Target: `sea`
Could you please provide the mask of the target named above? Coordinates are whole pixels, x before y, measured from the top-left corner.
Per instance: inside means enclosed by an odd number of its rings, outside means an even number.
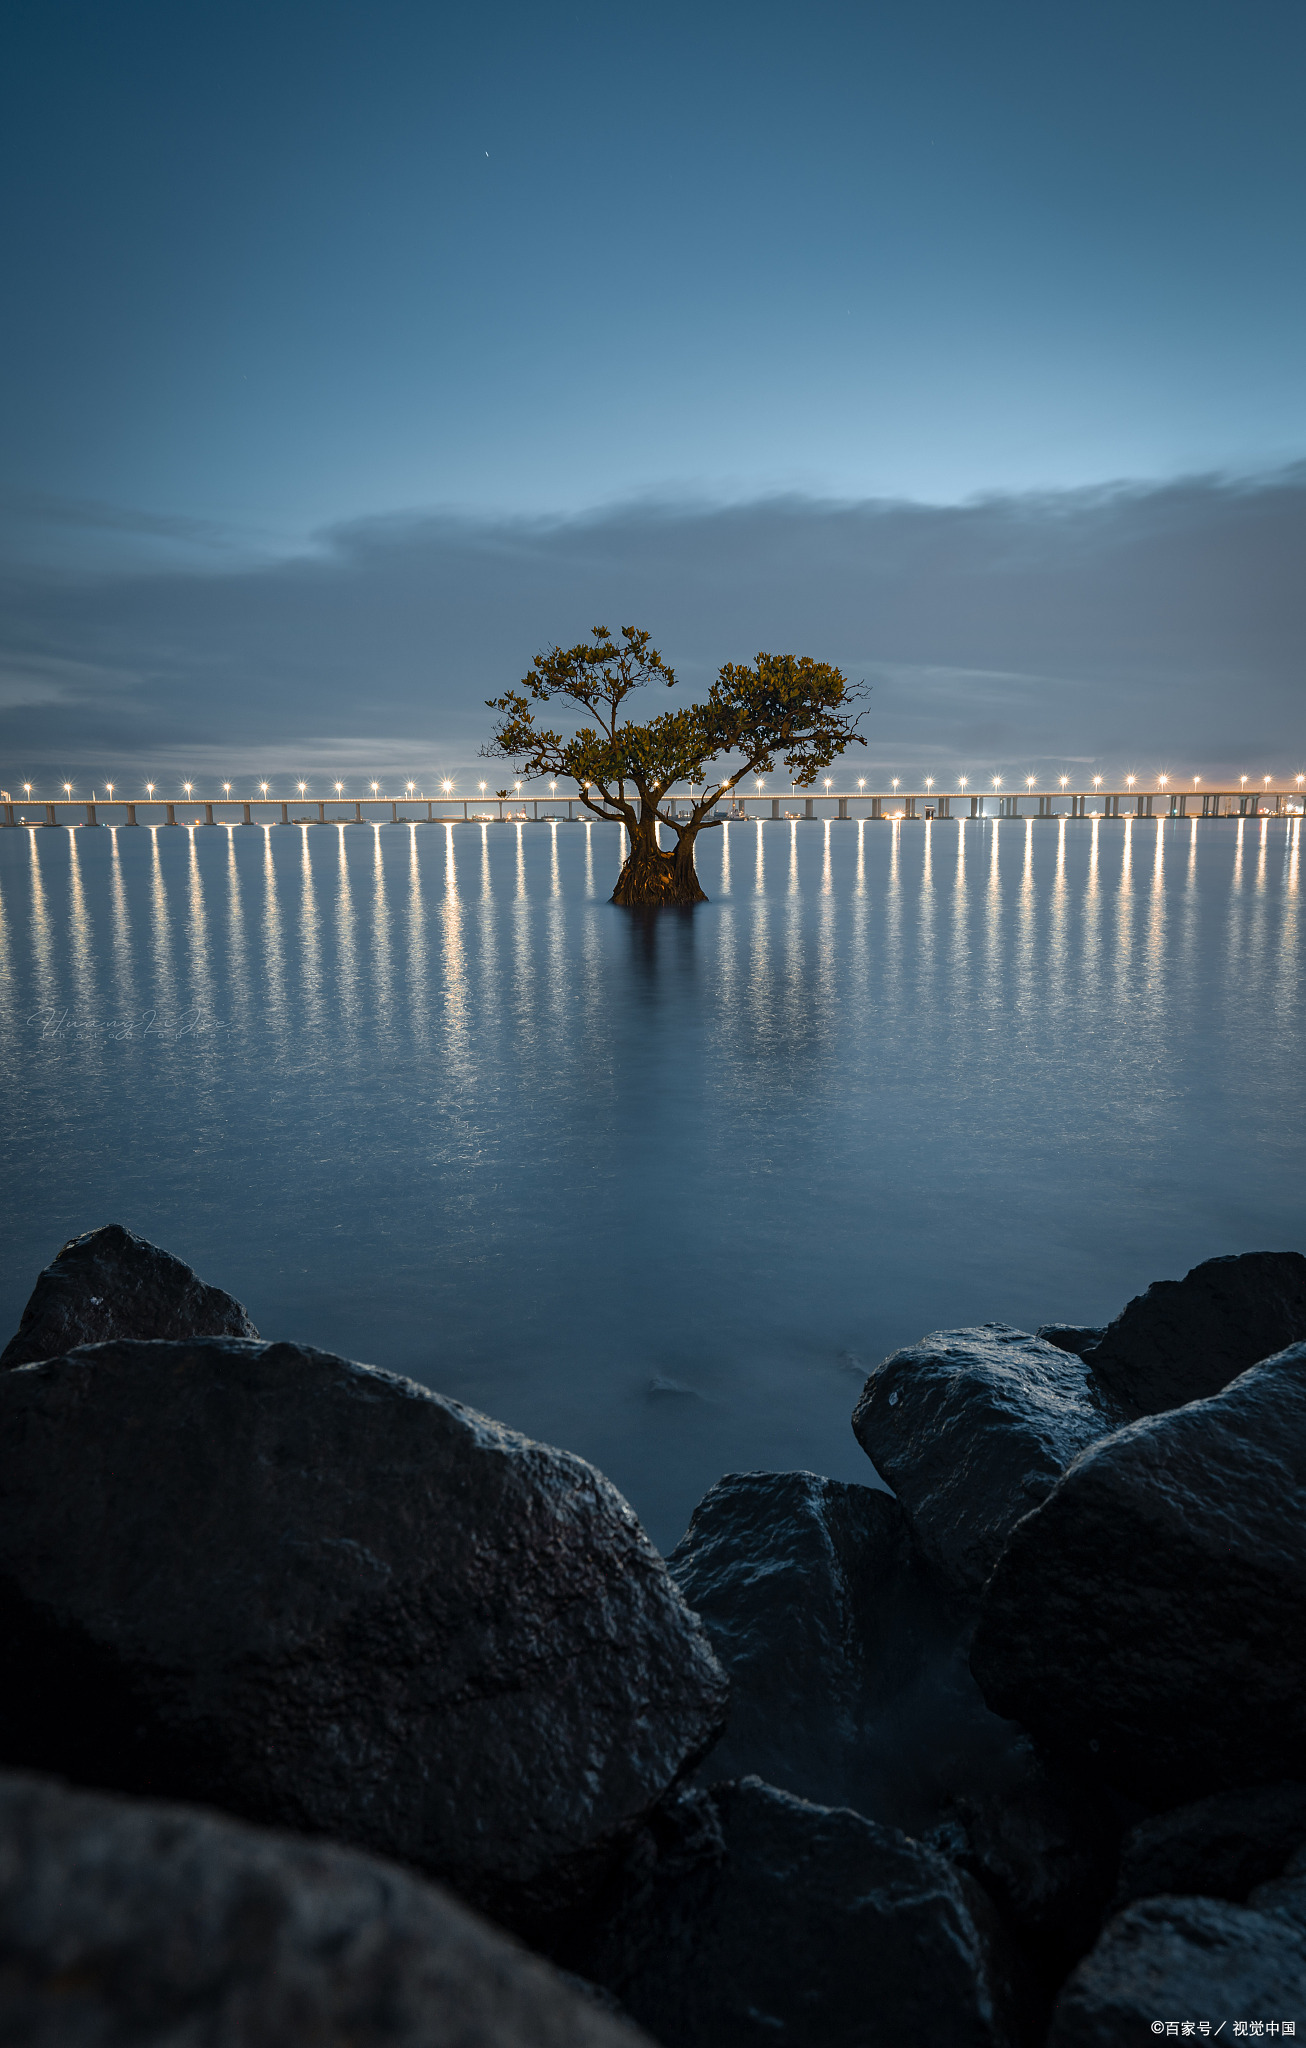
[[[14,1328],[38,1271],[70,1236],[114,1220],[169,1248],[243,1301],[260,1329],[398,1372],[593,1461],[623,1490],[662,1549],[679,1539],[695,1501],[726,1471],[803,1468],[875,1484],[849,1423],[865,1374],[884,1355],[943,1327],[1105,1322],[1145,1286],[1220,1253],[1306,1247],[1301,819],[732,820],[702,836],[698,869],[709,900],[691,911],[636,915],[609,904],[624,845],[619,828],[576,821],[0,830],[0,1016],[4,1213],[0,1341]]]

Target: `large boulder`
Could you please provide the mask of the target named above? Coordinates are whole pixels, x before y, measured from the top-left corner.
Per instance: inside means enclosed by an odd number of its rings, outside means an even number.
[[[327,1834],[413,1863],[504,1917],[528,1916],[568,1889],[594,1846],[635,1823],[715,1738],[724,1716],[727,1683],[697,1623],[626,1502],[594,1468],[401,1378],[300,1346],[216,1340],[96,1345],[0,1376],[0,1614],[9,1656],[0,1710],[0,1756],[106,1787],[201,1800],[266,1823]]]
[[[1085,1352],[1095,1378],[1130,1417],[1156,1413],[1215,1394],[1254,1363],[1306,1339],[1306,1256],[1296,1252],[1260,1252],[1210,1259],[1192,1269],[1182,1281],[1157,1281],[1132,1301]]]
[[[853,1431],[879,1473],[899,1498],[919,1549],[961,1612],[971,1611],[1017,1521],[1044,1500],[1072,1459],[1121,1420],[1102,1400],[1082,1360],[1058,1346],[1001,1323],[937,1333],[887,1358],[870,1374],[853,1416]]]
[[[1134,1904],[1108,1923],[1096,1948],[1072,1972],[1057,2001],[1046,2048],[1135,2048],[1168,2022],[1207,2021],[1212,2035],[1233,2020],[1263,2022],[1299,2018],[1306,2004],[1306,1944],[1301,1927],[1268,1904],[1256,1909],[1207,1898],[1160,1897]]]
[[[211,1335],[257,1338],[259,1334],[240,1303],[222,1289],[204,1283],[184,1261],[116,1224],[109,1224],[69,1240],[39,1276],[21,1319],[19,1329],[0,1356],[0,1370],[59,1355],[83,1345],[123,1338],[172,1340]]]
[[[1014,1742],[1010,1725],[989,1713],[924,1573],[899,1502],[885,1491],[800,1472],[737,1472],[718,1481],[694,1510],[687,1533],[668,1559],[669,1569],[700,1619],[732,1685],[727,1730],[699,1769],[704,1779],[756,1776],[820,1805],[844,1805],[916,1832],[970,1786],[987,1785]]]
[[[1136,1900],[1164,1894],[1197,1895],[1243,1902],[1255,1887],[1278,1877],[1295,1851],[1306,1841],[1306,1783],[1289,1782],[1240,1788],[1146,1818],[1127,1834],[1122,1844],[1114,1903],[1118,1909]]]
[[[991,1908],[980,1891],[930,1848],[854,1813],[811,1805],[751,1778],[686,1797],[679,1814],[664,1814],[632,1851],[622,1880],[609,1895],[609,1912],[577,1961],[587,1975],[612,1988],[624,2009],[668,2048],[903,2048],[924,2041],[946,2048],[993,2048],[1011,2038],[1007,1959]]]
[[[0,2039],[29,2048],[106,2048],[106,2044],[221,2043],[223,2048],[285,2048],[285,2044],[351,2043],[351,2048],[637,2048],[646,2038],[577,1995],[557,1974],[439,1890],[387,1864],[335,1846],[286,1838],[193,1810],[76,1792],[40,1779],[0,1776]]]
[[[1299,1344],[1241,1374],[1221,1394],[1133,1424],[1083,1451],[1045,1501],[1016,1525],[985,1593],[970,1663],[991,1708],[1018,1721],[1081,1768],[1095,1766],[1115,1785],[1153,1810],[1244,1785],[1292,1778],[1300,1769],[1306,1726],[1306,1344]]]

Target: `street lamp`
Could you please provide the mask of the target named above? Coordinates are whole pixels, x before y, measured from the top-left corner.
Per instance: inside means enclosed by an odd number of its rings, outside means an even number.
[[[1240,784],[1245,787],[1248,779],[1246,775],[1242,775],[1240,778]]]
[[[147,782],[146,786],[148,795],[152,797],[156,785],[152,782]]]
[[[70,781],[65,781],[63,786],[67,795],[71,794],[72,785]]]
[[[442,783],[442,787],[445,794],[448,795],[452,788],[452,780],[445,778]]]
[[[1068,776],[1063,774],[1059,777],[1060,785],[1063,790],[1068,786],[1069,778]]]
[[[110,799],[112,799],[113,793],[113,786],[112,782],[108,782],[106,785],[107,792]]]
[[[1036,778],[1032,775],[1028,775],[1026,778],[1027,789],[1032,789]]]
[[[481,780],[479,783],[480,792],[484,795],[487,785],[485,781]]]
[[[32,787],[31,782],[24,782],[23,786],[26,797],[30,799]],[[1301,779],[1299,776],[1299,783]]]
[[[1200,777],[1195,775],[1194,774],[1193,781],[1194,789],[1196,790],[1200,782]]]
[[[995,790],[1001,786],[1001,778],[995,775],[992,779],[992,785]]]
[[[925,777],[925,786],[927,791],[932,790],[934,778],[932,777]]]
[[[188,781],[183,783],[183,789],[185,794],[188,799],[191,797],[193,786],[191,782]]]
[[[967,788],[968,784],[968,777],[963,775],[958,778],[959,788],[963,790]]]
[[[1094,789],[1099,789],[1103,779],[1101,775],[1096,775],[1093,778]]]
[[[415,787],[415,783],[409,780],[406,784],[406,793],[411,795]]]
[[[225,795],[230,796],[231,782],[224,782],[223,786]]]
[[[1133,775],[1129,775],[1125,777],[1127,788],[1132,789],[1137,778]]]
[[[343,790],[343,783],[338,780],[333,784],[338,797],[341,795]]]
[[[1267,789],[1270,785],[1272,778],[1267,774],[1263,779],[1264,784]]]
[[[832,778],[827,777],[825,780],[825,785],[827,792],[828,792],[832,785]]]
[[[894,777],[892,780],[892,789],[896,792],[899,786],[900,778]]]
[[[374,795],[378,793],[379,789],[379,783],[373,779],[370,786]]]
[[[858,779],[858,784],[859,790],[864,790],[866,778],[862,777]]]

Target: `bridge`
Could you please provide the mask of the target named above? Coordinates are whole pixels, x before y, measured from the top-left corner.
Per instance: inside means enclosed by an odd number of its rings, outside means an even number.
[[[916,791],[827,788],[777,795],[761,787],[748,794],[738,786],[712,815],[739,820],[769,816],[772,820],[861,817],[888,822],[923,819],[1144,817],[1197,818],[1302,815],[1306,778],[1296,777],[1294,787],[1160,789],[1039,789],[939,790],[930,785]],[[363,798],[249,797],[182,795],[125,798],[111,793],[47,798],[26,790],[21,800],[0,789],[0,809],[5,827],[115,824],[181,826],[277,824],[355,824],[573,820],[588,815],[578,798],[533,795],[504,798],[376,794]],[[664,801],[682,817],[691,795],[670,792]]]

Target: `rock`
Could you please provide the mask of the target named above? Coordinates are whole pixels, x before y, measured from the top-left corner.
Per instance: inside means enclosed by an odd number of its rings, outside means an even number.
[[[225,1335],[257,1339],[258,1333],[241,1304],[223,1290],[204,1283],[186,1263],[115,1223],[70,1239],[39,1276],[16,1333],[0,1356],[0,1370],[63,1354],[76,1347],[116,1339],[183,1339],[196,1336]]]
[[[1255,1889],[1250,1895],[1249,1903],[1255,1910],[1281,1915],[1306,1933],[1306,1844],[1298,1848],[1280,1877]]]
[[[1217,1393],[1251,1365],[1306,1339],[1306,1257],[1296,1252],[1263,1252],[1211,1259],[1193,1268],[1182,1281],[1158,1281],[1129,1303],[1087,1355],[1095,1378],[1131,1417],[1156,1413]]]
[[[708,1491],[667,1563],[688,1604],[698,1613],[732,1686],[726,1733],[700,1766],[701,1779],[754,1775],[820,1805],[848,1805],[869,1816],[917,1831],[963,1790],[990,1783],[1013,1744],[1013,1729],[988,1712],[916,1555],[901,1506],[890,1494],[804,1472],[728,1474]]]
[[[1109,1922],[1096,1948],[1073,1971],[1057,2000],[1046,2048],[1133,2048],[1150,2037],[1156,2021],[1206,2020],[1215,2029],[1235,2018],[1263,2021],[1299,2017],[1306,2002],[1306,1946],[1300,1932],[1288,1918],[1212,1899],[1160,1897],[1135,1904]]]
[[[931,1849],[850,1811],[816,1807],[752,1778],[683,1799],[679,1814],[664,1814],[632,1853],[608,1915],[577,1967],[611,1988],[627,2011],[667,2048],[770,2048],[896,2048],[920,2041],[951,2048],[1009,2040],[1006,1965],[991,1909],[977,1889]]]
[[[1016,1522],[1044,1499],[1073,1458],[1120,1419],[1102,1405],[1083,1362],[1062,1348],[1000,1323],[938,1333],[888,1357],[871,1373],[854,1413],[853,1428],[862,1447],[901,1502],[917,1545],[960,1611],[971,1612]]]
[[[954,1860],[978,1879],[1054,1986],[1093,1943],[1110,1900],[1117,1867],[1120,1829],[1110,1806],[1081,1783],[1046,1763],[1027,1744],[1008,1780],[960,1798],[956,1813],[965,1830],[965,1840],[951,1849]]]
[[[1114,1902],[1117,1910],[1136,1900],[1161,1894],[1194,1895],[1243,1902],[1255,1887],[1278,1877],[1295,1850],[1306,1841],[1306,1783],[1290,1782],[1241,1788],[1145,1819],[1124,1838]]]
[[[302,1346],[214,1340],[96,1345],[0,1377],[0,1615],[9,1643],[8,1681],[0,1698],[0,1756],[111,1788],[199,1800],[264,1823],[328,1834],[413,1864],[518,1925],[571,1883],[594,1845],[636,1822],[714,1739],[724,1718],[726,1680],[661,1560],[617,1490],[581,1459],[526,1439],[409,1381]]]
[[[1054,1323],[1038,1327],[1035,1336],[1083,1358],[1101,1339],[1106,1326],[1083,1326],[1061,1323]]]
[[[223,2048],[283,2048],[283,2044],[348,2043],[358,2048],[639,2048],[645,2037],[581,1999],[547,1967],[436,1888],[392,1866],[333,1845],[290,1839],[193,1810],[77,1792],[41,1779],[0,1776],[0,2038],[30,2048],[104,2048],[107,2043],[221,2043]]]
[[[1042,1504],[1016,1526],[985,1594],[970,1661],[990,1707],[1017,1720],[1079,1768],[1095,1764],[1108,1781],[1152,1809],[1295,1776],[1306,1737],[1306,1408],[1306,1345],[1298,1345],[1246,1371],[1219,1395],[1130,1425],[1085,1450]]]

